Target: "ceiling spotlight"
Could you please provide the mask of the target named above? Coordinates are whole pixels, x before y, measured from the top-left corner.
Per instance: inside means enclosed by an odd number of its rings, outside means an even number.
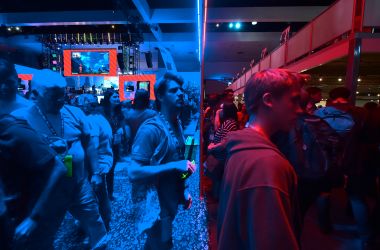
[[[319,78],[320,83],[322,80],[323,82],[323,78]]]
[[[342,78],[338,78],[338,81],[341,82],[342,80]]]
[[[380,94],[377,94],[378,97],[380,97]]]
[[[15,28],[18,32],[20,29],[19,27],[15,27]]]
[[[256,21],[252,21],[251,25],[252,24],[253,25],[257,25],[258,22]]]
[[[10,31],[13,29],[10,27],[8,27],[7,30]]]
[[[358,82],[361,82],[363,80],[360,78],[358,78]]]
[[[359,94],[359,91],[356,91],[356,94]]]
[[[218,22],[216,25],[217,28],[220,26]]]
[[[234,24],[233,23],[229,23],[229,28],[233,28]]]
[[[241,23],[239,22],[238,21],[235,25],[236,30],[237,29],[240,29],[241,27]]]
[[[114,29],[115,27],[115,25],[112,25],[111,28]]]

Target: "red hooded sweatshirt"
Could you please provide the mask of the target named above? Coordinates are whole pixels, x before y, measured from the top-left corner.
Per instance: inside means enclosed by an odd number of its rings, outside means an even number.
[[[217,224],[218,228],[218,250],[241,250],[245,249],[272,250],[299,249],[298,239],[300,224],[297,197],[297,177],[293,168],[272,142],[256,131],[250,128],[230,133],[228,138],[224,143],[224,147],[227,153],[227,157],[221,190]]]

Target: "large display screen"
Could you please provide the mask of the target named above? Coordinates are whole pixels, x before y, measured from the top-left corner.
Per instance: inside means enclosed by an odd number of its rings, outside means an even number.
[[[108,50],[64,50],[64,75],[67,76],[117,76],[117,54],[115,49],[110,49]]]
[[[108,75],[110,71],[109,56],[109,52],[71,52],[71,73],[74,75],[93,74]]]

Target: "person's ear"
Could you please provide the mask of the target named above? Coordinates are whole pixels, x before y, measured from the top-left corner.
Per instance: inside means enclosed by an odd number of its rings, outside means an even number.
[[[273,95],[270,93],[265,93],[262,97],[262,99],[264,106],[272,108],[273,106]]]

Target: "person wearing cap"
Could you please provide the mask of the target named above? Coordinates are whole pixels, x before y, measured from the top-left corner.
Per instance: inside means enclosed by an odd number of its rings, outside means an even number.
[[[100,249],[106,247],[107,235],[106,228],[100,215],[95,195],[88,180],[88,175],[90,176],[91,182],[95,189],[101,186],[103,181],[99,167],[97,151],[88,121],[84,113],[78,108],[64,104],[66,81],[60,74],[44,68],[33,75],[32,91],[36,99],[35,105],[25,109],[21,109],[17,111],[16,115],[27,120],[30,125],[49,142],[51,147],[67,162],[67,175],[71,177],[66,194],[60,194],[64,197],[57,196],[55,202],[52,206],[64,203],[68,210],[75,218],[79,220],[90,239],[90,244],[93,249]],[[85,159],[88,163],[88,169],[85,168]]]
[[[138,183],[142,187],[146,187],[145,198],[158,202],[159,208],[157,210],[157,203],[151,204],[146,204],[145,207],[150,209],[141,212],[141,221],[137,220],[137,226],[140,231],[147,233],[147,239],[145,243],[144,249],[158,249],[163,250],[168,249],[172,249],[173,245],[172,238],[172,223],[178,211],[178,205],[185,204],[185,208],[189,208],[187,201],[191,200],[190,196],[184,198],[185,182],[180,176],[184,173],[193,174],[196,169],[195,165],[185,159],[184,153],[185,147],[185,141],[181,125],[178,117],[184,105],[182,85],[184,81],[172,73],[166,73],[154,86],[158,115],[146,120],[139,128],[136,135],[132,146],[131,159],[131,163],[128,169],[128,175],[132,182]],[[151,199],[156,194],[156,199]]]

